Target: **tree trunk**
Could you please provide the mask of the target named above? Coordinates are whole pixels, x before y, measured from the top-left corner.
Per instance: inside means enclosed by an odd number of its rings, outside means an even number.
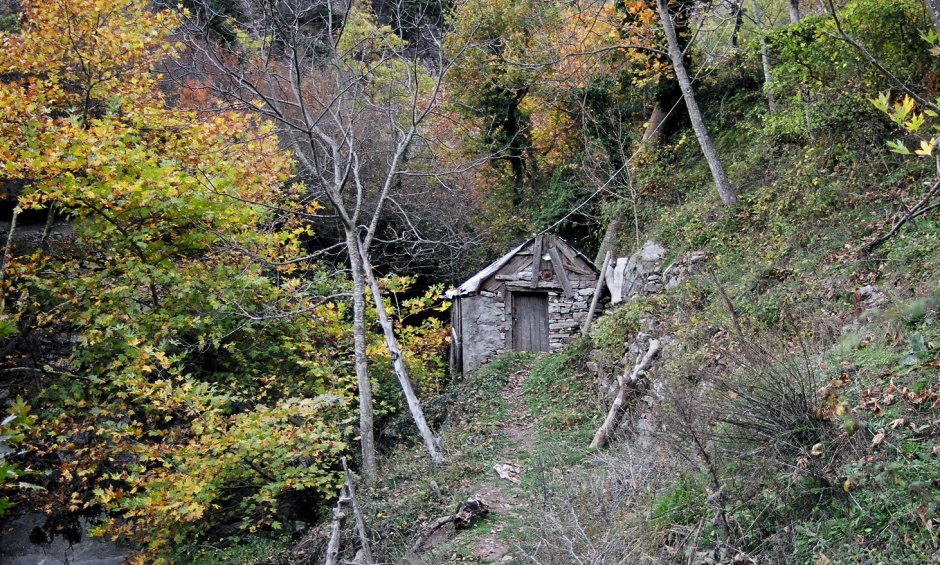
[[[731,37],[731,43],[733,47],[738,48],[740,44],[738,40],[740,31],[742,27],[744,14],[744,5],[743,0],[738,3],[735,12],[735,16],[733,31]],[[739,54],[735,50],[735,58],[739,60]]]
[[[365,321],[365,284],[357,237],[352,229],[346,229],[346,237],[347,251],[349,255],[353,282],[354,344],[355,362],[359,394],[361,451],[362,455],[362,475],[367,484],[375,480],[377,473],[376,453],[375,448],[371,382],[368,375],[368,364]]]
[[[606,227],[605,233],[596,257],[594,263],[597,268],[601,268],[608,253],[612,253],[614,245],[617,241],[622,224],[622,211],[620,205]]]
[[[799,22],[801,18],[800,10],[799,5],[799,0],[789,0],[789,8],[790,18],[791,24],[795,24]],[[928,0],[928,2],[933,1],[938,1],[936,0]]]
[[[685,67],[682,50],[679,45],[677,35],[665,0],[657,0],[661,20],[669,45],[669,55],[682,92],[695,133],[713,176],[719,196],[725,205],[733,205],[736,201],[736,196],[731,187],[724,168],[709,134],[696,99],[690,78]]]
[[[760,40],[762,66],[764,78],[764,85],[763,90],[767,100],[769,113],[776,113],[776,105],[775,96],[772,90],[772,64],[766,39],[763,35]],[[754,18],[758,26],[762,26],[762,12],[756,0],[753,0]]]
[[[937,35],[940,36],[940,0],[926,0],[927,10],[930,16],[936,31]]]
[[[767,100],[769,113],[775,113],[777,108],[774,94],[772,90],[772,66],[767,45],[766,39],[761,38],[761,59],[764,77],[764,93]]]
[[[587,335],[590,329],[605,281],[605,276],[607,269],[610,264],[612,256],[611,252],[607,251],[605,258],[600,269],[600,274],[593,293],[591,302],[588,313],[582,328],[582,335]]]
[[[650,116],[647,122],[647,126],[643,134],[641,143],[649,143],[654,145],[658,144],[662,134],[662,125],[666,118],[666,114],[658,100],[654,100]]]
[[[3,250],[2,260],[0,260],[0,293],[2,293],[2,297],[0,297],[0,315],[5,311],[6,301],[6,292],[3,288],[3,284],[5,280],[6,271],[12,259],[13,241],[17,226],[18,217],[22,211],[21,207],[18,205],[14,208],[8,233],[5,246]]]
[[[404,363],[399,345],[394,333],[393,325],[388,317],[377,281],[372,270],[370,261],[366,253],[360,249],[360,255],[366,278],[371,290],[379,320],[393,364],[396,373],[408,405],[409,410],[421,435],[430,456],[435,463],[443,463],[444,459],[440,451],[438,442],[427,423],[419,400],[416,394]]]

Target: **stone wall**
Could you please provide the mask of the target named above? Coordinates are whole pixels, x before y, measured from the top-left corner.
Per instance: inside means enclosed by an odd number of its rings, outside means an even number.
[[[561,292],[549,292],[549,332],[550,348],[552,352],[560,350],[578,335],[586,319],[592,298],[596,281],[584,276],[570,277],[574,297],[568,298]],[[600,313],[602,309],[598,307],[596,315]]]
[[[525,271],[503,283],[496,292],[483,291],[478,295],[461,298],[463,372],[467,373],[476,369],[497,355],[511,350],[511,316],[507,309],[506,294],[514,291],[529,292],[533,290],[546,292],[548,299],[549,333],[549,345],[552,352],[560,350],[574,339],[579,334],[588,312],[597,280],[592,276],[568,274],[574,296],[568,298],[556,284],[540,282],[536,290],[528,287],[529,273]],[[596,316],[602,311],[602,306],[598,306]]]
[[[461,297],[462,357],[462,371],[466,374],[475,370],[505,349],[509,327],[503,299],[494,293],[484,291],[480,295]]]

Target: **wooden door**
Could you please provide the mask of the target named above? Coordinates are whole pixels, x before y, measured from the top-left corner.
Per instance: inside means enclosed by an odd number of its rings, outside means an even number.
[[[512,335],[514,351],[549,351],[548,297],[546,293],[512,293]]]

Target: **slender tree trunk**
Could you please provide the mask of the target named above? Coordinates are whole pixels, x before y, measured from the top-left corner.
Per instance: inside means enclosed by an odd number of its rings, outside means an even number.
[[[582,326],[582,335],[587,335],[591,326],[606,278],[606,271],[611,262],[612,256],[611,252],[607,251],[603,262],[600,268],[600,273],[592,296],[592,300],[585,320]]]
[[[371,263],[366,253],[360,249],[362,263],[367,281],[371,289],[376,309],[395,371],[403,391],[411,415],[421,435],[430,456],[435,463],[442,463],[444,459],[441,453],[437,439],[428,425],[419,400],[415,392],[409,375],[405,366],[392,323],[387,314],[379,287],[371,267]]]
[[[762,66],[764,78],[764,85],[763,89],[768,103],[768,109],[770,113],[775,113],[777,108],[774,94],[772,90],[772,64],[766,39],[763,35],[760,40]],[[762,26],[762,12],[756,0],[753,0],[754,18],[758,26]]]
[[[365,322],[365,285],[362,262],[360,257],[357,237],[352,229],[346,228],[346,244],[351,266],[353,285],[353,321],[355,362],[359,394],[361,451],[362,455],[362,475],[367,484],[375,480],[377,473],[376,455],[374,437],[374,422],[372,402],[372,388],[368,373],[368,364]]]
[[[607,445],[621,422],[628,398],[635,389],[638,381],[649,368],[661,349],[661,342],[653,338],[649,344],[647,352],[642,357],[638,356],[635,365],[630,374],[624,374],[619,378],[617,394],[602,425],[597,430],[590,446],[592,448],[599,448]]]
[[[13,211],[10,226],[6,240],[6,244],[3,250],[2,260],[0,260],[0,293],[2,293],[2,297],[0,297],[0,315],[5,311],[7,294],[3,286],[5,279],[6,271],[12,259],[13,240],[16,230],[18,217],[22,211],[18,204]]]
[[[679,45],[677,35],[665,0],[657,0],[661,20],[669,45],[669,55],[683,95],[694,130],[710,169],[715,182],[718,193],[723,203],[727,205],[733,205],[737,199],[706,126],[696,99],[690,78],[685,67],[682,50]]]
[[[801,16],[799,4],[799,0],[789,0],[789,9],[791,25],[800,22]],[[927,0],[930,1],[937,1],[935,0]]]
[[[601,268],[608,254],[612,252],[614,245],[619,237],[619,233],[622,225],[622,211],[618,205],[618,209],[614,214],[607,226],[604,237],[602,241],[594,263],[596,267]]]
[[[735,14],[735,18],[733,30],[731,37],[731,43],[733,47],[738,48],[739,44],[738,38],[743,23],[744,11],[744,3],[743,0],[737,4]],[[737,51],[735,55],[736,59],[738,56]]]
[[[940,0],[926,0],[927,10],[930,16],[936,31],[937,35],[940,36]]]
[[[647,126],[643,134],[642,139],[642,143],[658,144],[661,136],[662,125],[666,118],[666,114],[658,100],[654,100],[650,116],[647,122]]]
[[[764,93],[767,101],[769,113],[775,113],[777,109],[775,98],[772,88],[772,65],[766,40],[765,38],[761,38],[760,44],[761,48],[761,60],[763,69],[764,81]]]
[[[40,239],[39,246],[40,250],[46,250],[47,242],[55,217],[55,203],[51,203],[48,208],[48,216]]]

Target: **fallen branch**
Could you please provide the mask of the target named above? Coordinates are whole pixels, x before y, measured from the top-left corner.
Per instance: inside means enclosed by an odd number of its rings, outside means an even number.
[[[923,215],[937,208],[938,204],[931,204],[932,199],[940,192],[940,181],[936,181],[921,200],[907,211],[905,215],[895,221],[890,230],[886,233],[864,246],[861,251],[861,255],[868,255],[880,246],[897,234],[906,223]],[[938,164],[940,164],[940,157],[938,157]]]
[[[366,532],[365,523],[356,500],[353,476],[344,457],[341,461],[345,477],[336,506],[333,511],[333,520],[331,524],[330,535],[325,558],[324,565],[336,565],[341,546],[341,536],[348,509],[352,509],[361,546],[361,565],[372,565],[374,561],[371,553],[370,544]]]
[[[331,533],[326,552],[324,565],[336,565],[341,545],[341,536],[346,517],[346,508],[349,503],[350,499],[347,495],[345,485],[342,489],[338,500],[336,506],[333,511],[333,520],[331,526]]]
[[[635,390],[636,384],[650,366],[661,350],[661,342],[656,339],[652,339],[649,344],[647,352],[641,359],[638,355],[634,368],[628,376],[625,372],[619,379],[619,389],[604,422],[598,429],[591,444],[592,449],[606,446],[621,421],[628,396]]]
[[[420,552],[427,541],[434,533],[442,527],[453,522],[456,526],[465,528],[471,526],[476,519],[482,517],[488,513],[488,507],[482,500],[476,499],[470,499],[459,504],[455,513],[450,515],[439,518],[430,523],[420,535],[416,539],[410,548],[409,553],[416,555]]]
[[[355,486],[353,476],[348,467],[344,456],[341,460],[345,475],[345,483],[344,487],[348,495],[353,513],[360,542],[361,550],[361,565],[372,565],[374,562],[371,552],[370,542],[366,532],[365,522],[357,502],[355,491]]]

